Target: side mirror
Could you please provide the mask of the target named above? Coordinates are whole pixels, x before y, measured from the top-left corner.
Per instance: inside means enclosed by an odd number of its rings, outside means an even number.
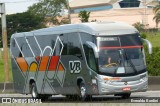
[[[89,46],[93,49],[95,57],[98,58],[99,57],[98,53],[98,49],[96,45],[93,43],[89,41],[86,42],[88,46]]]
[[[152,45],[150,41],[146,39],[142,39],[144,38],[141,39],[147,44],[148,48],[149,55],[150,54],[152,54]]]

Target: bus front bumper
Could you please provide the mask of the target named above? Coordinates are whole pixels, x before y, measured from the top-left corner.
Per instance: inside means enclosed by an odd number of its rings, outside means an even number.
[[[108,81],[108,82],[103,81],[99,81],[98,84],[98,89],[100,90],[98,90],[100,95],[111,94],[119,94],[124,93],[139,92],[143,92],[147,91],[148,87],[148,78],[147,78],[143,80],[132,81],[124,82],[115,82],[117,81],[112,82]]]

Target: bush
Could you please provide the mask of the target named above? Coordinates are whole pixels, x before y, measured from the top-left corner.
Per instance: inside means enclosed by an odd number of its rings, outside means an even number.
[[[143,32],[143,33],[140,34],[141,38],[142,38],[146,39],[147,35],[147,34]]]
[[[149,53],[148,55],[148,51],[146,47],[145,46],[146,59],[147,69],[150,76],[160,76],[160,47],[153,47],[151,56]]]
[[[132,26],[134,26],[139,32],[143,32],[144,30],[144,25],[139,22],[134,23]]]

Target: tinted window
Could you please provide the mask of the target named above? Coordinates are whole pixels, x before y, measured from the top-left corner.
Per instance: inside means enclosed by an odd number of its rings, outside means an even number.
[[[20,53],[19,52],[19,57],[22,57],[22,54],[23,52],[24,57],[33,57],[33,55],[27,43],[25,38],[23,37],[19,37],[17,38],[16,39],[18,44],[22,52],[22,53]]]
[[[96,59],[94,53],[93,49],[87,46],[88,45],[83,45],[84,49],[87,62],[88,66],[95,71],[97,71]]]
[[[109,47],[112,47],[117,46],[115,47],[120,46],[120,45],[118,37],[99,37],[97,38],[99,42],[99,47],[107,47],[105,46]]]
[[[131,35],[133,36],[120,36],[121,46],[138,46],[142,45],[142,44],[141,40],[139,36],[135,34],[135,36]]]
[[[11,39],[11,50],[12,54],[14,57],[18,57],[18,55],[20,52],[20,50],[19,50],[17,45],[14,39]]]
[[[29,36],[28,38],[27,36],[28,43],[29,43],[32,50],[35,56],[40,56],[40,52],[41,53],[39,46],[38,48],[38,41],[37,43],[35,39],[37,39],[33,37],[35,36]]]
[[[79,37],[77,33],[70,33],[72,34],[68,34],[68,54],[70,55],[74,55],[80,58],[82,58],[81,47],[81,45]]]
[[[65,34],[64,33],[62,41],[64,46],[63,48],[62,55],[67,55],[68,52],[67,47],[68,40],[68,36],[69,35]]]
[[[44,52],[43,56],[47,56],[51,54],[49,53],[51,53],[53,48],[54,48],[56,40],[58,35],[44,35],[40,36],[36,36],[38,42],[42,51]]]
[[[80,33],[81,35],[81,39],[82,41],[85,54],[88,66],[95,71],[99,70],[96,68],[98,68],[97,65],[98,67],[97,63],[94,53],[93,49],[89,47],[88,48],[87,41],[88,41],[92,42],[96,44],[95,36],[89,35],[91,34],[84,33]]]
[[[132,7],[139,7],[140,3],[140,0],[121,0],[123,1],[119,2],[119,4],[121,8]]]

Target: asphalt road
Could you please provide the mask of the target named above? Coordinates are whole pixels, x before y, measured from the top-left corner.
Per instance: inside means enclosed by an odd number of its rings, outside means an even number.
[[[112,95],[107,95],[93,96],[91,100],[87,101],[84,102],[94,102],[92,103],[96,102],[94,103],[99,102],[97,103],[101,102],[116,103],[131,103],[131,100],[141,100],[145,99],[144,100],[149,98],[149,99],[153,100],[151,99],[157,99],[158,97],[158,102],[156,101],[154,102],[160,103],[160,91],[148,91],[146,92],[132,93],[130,98],[128,99],[123,99],[120,97],[116,96],[116,97]],[[53,96],[48,99],[49,100],[41,101],[44,103],[63,103],[65,102],[72,103],[76,102],[74,103],[78,103],[83,101],[75,100],[68,99],[64,96],[60,95],[55,95],[57,96]],[[0,97],[31,97],[31,95],[14,94],[13,94],[0,94]],[[137,101],[136,102],[137,104]]]

